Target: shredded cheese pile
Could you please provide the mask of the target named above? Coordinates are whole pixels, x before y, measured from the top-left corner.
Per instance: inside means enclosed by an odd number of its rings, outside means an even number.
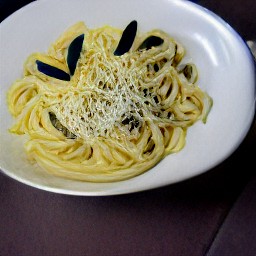
[[[127,55],[119,58],[109,56],[104,58],[104,54],[97,51],[94,55],[94,65],[88,67],[88,63],[82,66],[78,84],[76,88],[70,91],[63,97],[59,103],[52,108],[60,122],[78,137],[85,138],[93,138],[101,136],[105,137],[109,136],[113,137],[117,137],[121,134],[124,136],[130,136],[129,125],[122,125],[122,121],[132,116],[139,121],[143,120],[140,113],[146,113],[147,109],[145,103],[146,99],[139,90],[140,72],[140,68],[135,66],[128,69],[124,68],[127,63]],[[81,61],[87,63],[87,56],[86,51]],[[138,127],[134,127],[133,134],[138,133]]]

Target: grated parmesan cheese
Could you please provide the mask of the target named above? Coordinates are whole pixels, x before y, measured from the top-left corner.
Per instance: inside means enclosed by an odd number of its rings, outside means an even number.
[[[139,82],[141,70],[132,63],[129,69],[126,68],[127,64],[130,59],[125,55],[121,57],[107,56],[103,53],[96,52],[92,54],[90,51],[90,57],[94,62],[88,61],[88,54],[86,52],[80,62],[86,62],[81,65],[80,76],[76,87],[66,93],[58,104],[53,107],[53,110],[62,124],[78,137],[85,138],[105,137],[108,136],[115,137],[136,135],[143,119],[142,118],[148,111],[147,106],[145,102],[147,99],[140,90]],[[132,124],[136,120],[137,127]]]

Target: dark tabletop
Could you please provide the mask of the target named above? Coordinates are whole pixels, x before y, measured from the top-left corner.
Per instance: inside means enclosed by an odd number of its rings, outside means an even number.
[[[81,255],[96,256],[148,256],[152,255],[195,256],[207,255],[226,256],[251,256],[256,255],[256,210],[255,133],[252,128],[245,139],[234,153],[225,161],[213,169],[201,175],[179,183],[157,189],[131,194],[102,197],[86,197],[62,195],[44,191],[22,184],[0,173],[0,256],[19,255],[29,256],[46,255],[77,256]],[[201,0],[199,4],[211,10],[220,16],[232,26],[245,40],[256,39],[256,0]],[[33,1],[19,0],[0,0],[0,22],[6,18],[16,10]]]

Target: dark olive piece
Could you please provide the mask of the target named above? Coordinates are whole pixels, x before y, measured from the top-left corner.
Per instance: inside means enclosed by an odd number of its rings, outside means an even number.
[[[84,34],[80,34],[82,35],[77,36],[71,43],[68,49],[67,60],[67,62],[70,72],[71,75],[74,75],[77,63],[81,52],[84,39]]]
[[[70,75],[68,74],[64,71],[60,69],[45,63],[38,60],[36,60],[37,67],[40,72],[44,73],[44,74],[54,78],[66,81],[70,81]]]
[[[191,65],[186,65],[183,70],[183,73],[184,75],[188,80],[191,79],[192,75],[192,70],[193,72],[192,67]]]
[[[155,36],[151,36],[147,38],[143,41],[143,43],[139,46],[138,50],[142,50],[144,49],[148,50],[153,47],[159,46],[159,45],[163,44],[164,40],[162,38]]]
[[[51,112],[49,112],[49,117],[52,124],[57,130],[63,133],[63,135],[69,139],[75,139],[76,137],[76,135],[75,135],[71,132],[65,127],[61,124],[61,123],[57,118],[55,114]]]
[[[121,38],[117,47],[115,51],[114,50],[114,55],[119,56],[120,56],[129,51],[134,41],[137,31],[137,21],[133,20],[134,21],[130,22],[123,32]]]

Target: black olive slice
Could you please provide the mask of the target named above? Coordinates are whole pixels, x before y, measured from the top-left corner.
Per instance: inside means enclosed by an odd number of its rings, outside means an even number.
[[[123,32],[121,38],[117,47],[115,51],[114,50],[114,55],[119,56],[120,56],[129,51],[134,41],[136,35],[137,29],[137,21],[133,20],[134,21],[130,22]]]
[[[84,39],[84,34],[80,34],[82,35],[77,36],[71,43],[68,49],[67,60],[67,62],[70,72],[71,75],[74,75],[77,63],[81,52]]]
[[[66,81],[70,81],[70,75],[68,74],[64,71],[58,68],[45,63],[38,60],[36,60],[37,67],[40,72],[44,73],[44,74],[54,78]]]
[[[143,43],[139,46],[138,50],[142,50],[144,49],[148,50],[153,47],[156,47],[162,44],[163,44],[164,40],[162,38],[155,36],[151,36],[147,38],[143,41]]]

